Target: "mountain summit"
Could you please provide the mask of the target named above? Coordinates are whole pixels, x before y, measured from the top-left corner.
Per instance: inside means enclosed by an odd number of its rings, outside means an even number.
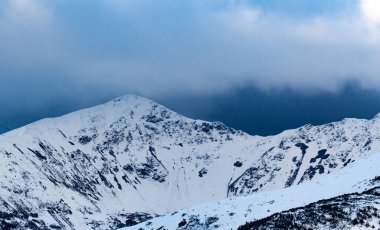
[[[380,151],[380,119],[369,120],[347,119],[342,121],[320,126],[306,126],[269,137],[251,136],[243,132],[232,129],[219,122],[208,122],[186,118],[150,100],[137,96],[129,95],[117,98],[105,104],[71,113],[61,117],[45,119],[6,133],[0,136],[0,159],[2,174],[0,181],[0,221],[0,228],[69,229],[114,229],[131,226],[159,216],[204,203],[228,198],[229,199],[296,186],[308,182],[321,179],[325,175],[338,171],[371,154]],[[181,227],[188,226],[185,222]]]

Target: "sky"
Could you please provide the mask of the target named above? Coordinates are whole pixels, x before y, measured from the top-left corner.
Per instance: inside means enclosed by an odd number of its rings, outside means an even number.
[[[0,5],[0,131],[15,128],[45,117],[57,116],[79,109],[99,104],[118,96],[133,93],[150,98],[190,117],[220,121],[253,134],[269,135],[307,123],[317,124],[337,120],[347,116],[369,118],[380,111],[378,104],[380,83],[380,0],[190,0],[184,1],[172,0],[1,0]]]

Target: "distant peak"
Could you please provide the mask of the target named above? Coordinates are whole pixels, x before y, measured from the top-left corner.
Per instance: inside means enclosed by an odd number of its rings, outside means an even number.
[[[380,113],[376,114],[373,118],[374,119],[380,119]]]
[[[131,94],[127,94],[116,98],[104,104],[99,106],[94,106],[98,109],[104,109],[103,106],[110,107],[105,109],[113,108],[123,110],[128,109],[135,110],[137,109],[143,111],[147,113],[153,109],[160,108],[166,108],[160,104],[150,99],[140,96]]]

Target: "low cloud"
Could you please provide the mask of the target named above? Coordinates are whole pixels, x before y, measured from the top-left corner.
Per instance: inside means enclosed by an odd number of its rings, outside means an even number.
[[[117,0],[52,1],[44,0],[6,0],[0,7],[0,105],[7,105],[27,99],[33,107],[41,107],[58,100],[76,100],[79,96],[85,101],[131,92],[153,97],[160,97],[179,94],[211,94],[220,93],[249,84],[254,84],[264,89],[285,88],[307,92],[320,91],[338,91],[346,81],[355,80],[364,87],[377,89],[380,85],[380,5],[377,0],[362,0],[354,3],[353,10],[336,9],[332,12],[300,16],[272,11],[262,6],[245,1],[222,1],[218,2],[194,0],[189,1]]]

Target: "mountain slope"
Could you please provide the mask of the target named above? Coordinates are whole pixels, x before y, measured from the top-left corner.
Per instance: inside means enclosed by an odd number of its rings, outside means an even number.
[[[242,157],[250,153],[242,149],[245,145],[240,142],[248,142],[249,136],[226,127],[220,123],[211,123],[187,119],[151,101],[136,96],[126,96],[100,106],[77,112],[59,118],[43,120],[0,136],[0,156],[4,178],[0,181],[4,210],[11,214],[27,210],[26,213],[40,213],[35,219],[44,221],[46,226],[108,228],[112,226],[124,226],[127,220],[131,224],[156,215],[213,199],[225,196],[228,181],[225,177],[213,182],[219,172],[215,169],[226,167],[238,157],[232,155],[236,150]],[[231,163],[230,170],[242,173]],[[225,160],[215,163],[222,155]],[[211,185],[215,191],[210,193]],[[211,168],[215,168],[212,172],[208,172]],[[202,188],[206,186],[207,192]]]
[[[137,229],[176,229],[180,230],[187,229],[238,229],[242,230],[249,229],[334,229],[348,228],[355,226],[379,226],[380,212],[379,206],[380,196],[380,170],[378,166],[380,162],[380,154],[378,153],[360,160],[341,170],[295,186],[268,192],[261,192],[243,197],[236,197],[209,203],[172,213],[126,229],[130,230]]]
[[[0,136],[0,168],[3,176],[0,180],[0,206],[2,211],[0,217],[2,223],[20,227],[53,228],[106,229],[130,226],[157,216],[214,200],[289,187],[315,179],[348,166],[353,162],[375,151],[380,151],[380,118],[369,120],[347,119],[343,121],[321,126],[305,126],[295,130],[288,130],[278,135],[269,137],[251,136],[227,127],[221,123],[191,120],[149,100],[135,96],[124,96],[102,105],[72,113],[58,118],[46,119],[7,133]]]
[[[238,230],[257,229],[342,229],[379,229],[380,225],[380,208],[379,204],[380,200],[380,188],[379,186],[360,193],[355,193],[347,194],[320,201],[298,208],[291,209],[280,213],[275,214],[265,218],[245,224],[239,227]]]

